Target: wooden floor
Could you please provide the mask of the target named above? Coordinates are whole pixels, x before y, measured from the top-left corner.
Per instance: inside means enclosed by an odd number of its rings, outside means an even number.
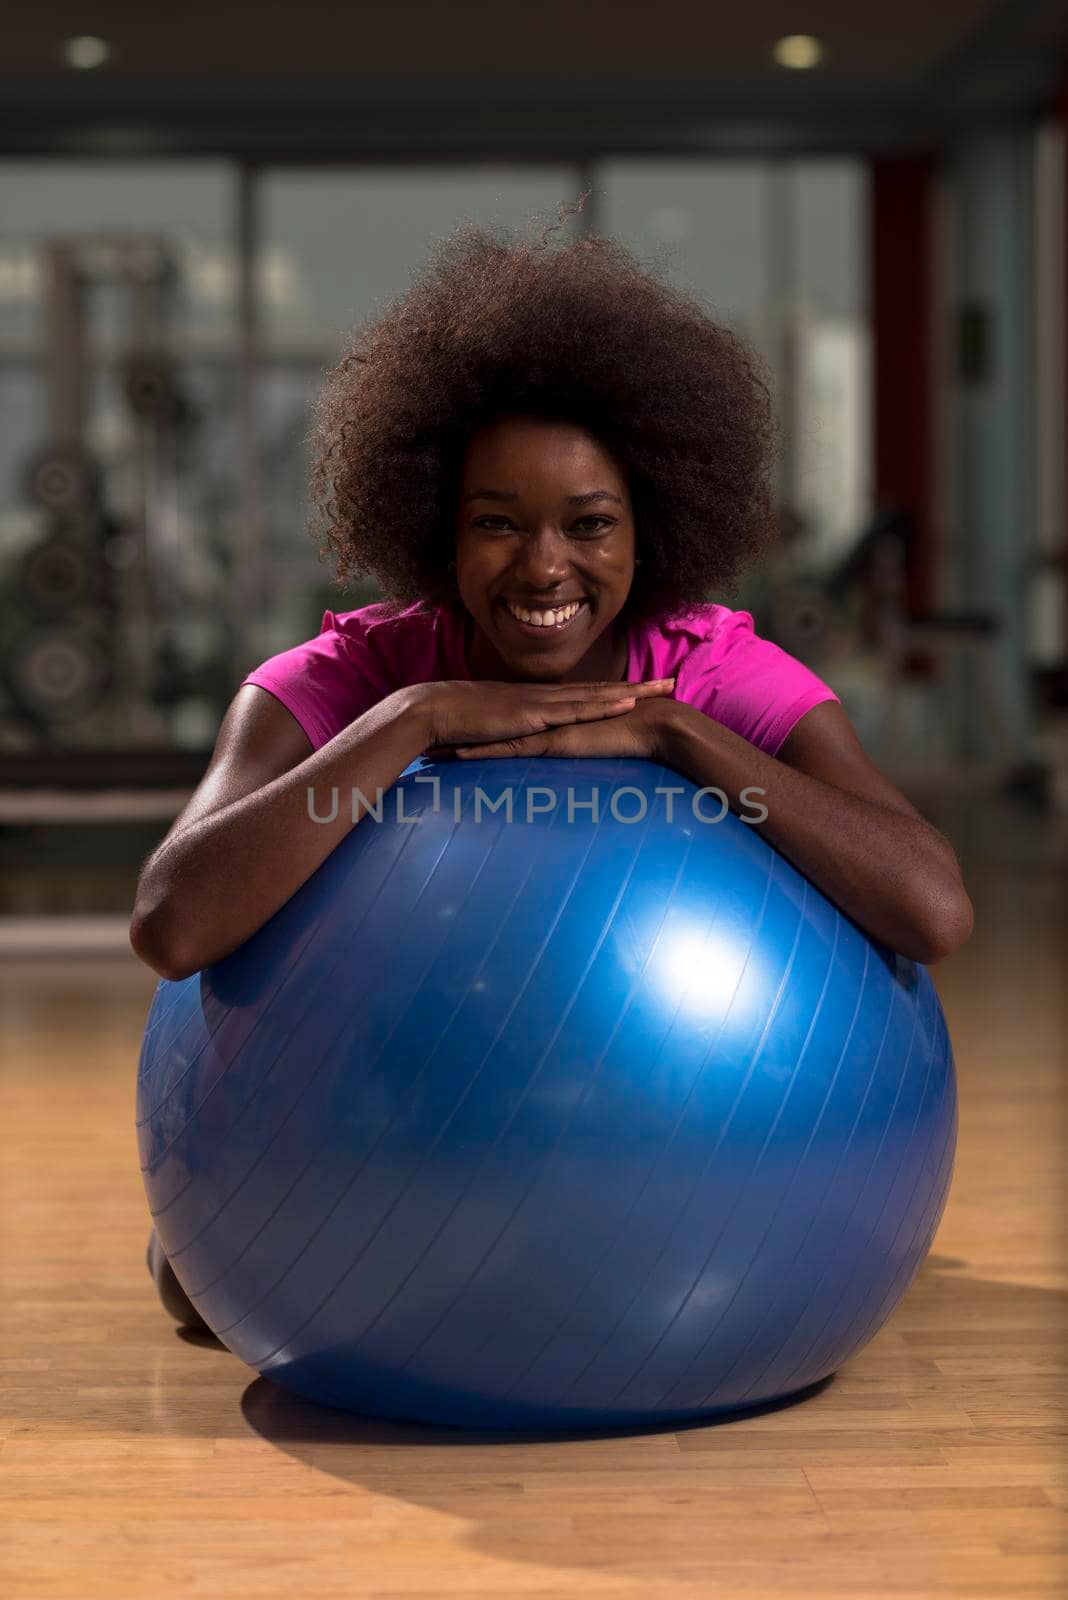
[[[133,1131],[135,1062],[152,979],[131,963],[10,965],[0,978],[3,1017],[0,1369],[0,1590],[8,1600],[148,1600],[148,1596],[349,1597],[724,1597],[1055,1596],[1068,1595],[1068,1287],[1065,1214],[1068,1119],[1068,857],[1063,834],[1014,817],[962,831],[979,928],[970,947],[935,971],[955,1040],[961,1093],[960,1151],[950,1202],[931,1258],[890,1323],[821,1393],[788,1408],[683,1431],[545,1440],[369,1423],[289,1399],[213,1341],[179,1334],[159,1306],[143,1261],[148,1222]]]

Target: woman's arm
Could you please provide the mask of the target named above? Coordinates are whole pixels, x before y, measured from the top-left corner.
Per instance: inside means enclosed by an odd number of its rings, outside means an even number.
[[[141,871],[130,932],[131,944],[142,960],[165,978],[181,979],[232,952],[264,924],[300,888],[362,816],[366,808],[358,801],[354,819],[353,792],[359,789],[372,807],[414,760],[445,737],[502,737],[559,724],[581,726],[617,716],[620,705],[664,696],[671,681],[640,684],[516,684],[462,680],[415,684],[395,691],[361,715],[316,752],[289,710],[267,691],[248,684],[239,689],[223,723],[209,768],[192,798]]]
[[[428,739],[426,720],[416,693],[400,689],[377,704],[316,752],[291,713],[267,691],[248,684],[239,689],[224,719],[208,770],[191,799],[141,871],[130,929],[131,947],[144,962],[166,979],[184,978],[233,951],[275,913],[315,871],[353,826],[351,790],[358,787],[373,803],[422,752]],[[332,786],[340,789],[336,816],[330,822],[311,819],[307,791],[314,788],[317,816],[330,815]]]
[[[879,771],[866,754],[844,710],[832,701],[817,706],[803,716],[774,758],[686,703],[671,701],[655,707],[662,758],[699,785],[723,789],[733,809],[743,809],[740,790],[756,788],[765,791],[751,800],[767,808],[767,819],[754,826],[865,931],[894,950],[927,965],[942,959],[963,944],[972,931],[973,911],[952,846]]]

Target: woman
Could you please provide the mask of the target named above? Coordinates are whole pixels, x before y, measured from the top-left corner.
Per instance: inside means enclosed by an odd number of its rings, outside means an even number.
[[[385,791],[419,755],[655,758],[742,807],[741,790],[762,790],[763,835],[873,938],[920,963],[941,960],[969,937],[973,913],[952,848],[869,760],[832,689],[754,630],[751,615],[714,601],[763,550],[772,521],[769,480],[772,433],[769,391],[753,353],[688,297],[648,274],[622,246],[602,238],[551,247],[546,238],[507,243],[470,224],[442,243],[414,287],[358,333],[328,380],[316,410],[314,488],[323,533],[342,585],[359,572],[373,575],[386,599],[355,611],[325,614],[321,634],[263,663],[236,691],[203,781],[141,873],[130,933],[135,952],[163,977],[181,979],[233,951],[289,900],[354,824],[351,808],[340,805],[331,821],[310,820],[308,791]],[[156,1241],[155,1275],[166,1267]]]

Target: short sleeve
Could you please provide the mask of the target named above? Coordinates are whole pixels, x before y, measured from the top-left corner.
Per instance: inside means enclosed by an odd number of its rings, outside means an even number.
[[[774,756],[798,721],[817,704],[840,700],[836,693],[811,670],[778,646],[756,634],[751,613],[731,610],[713,636],[694,645],[677,673],[676,698],[691,704],[767,753]]]
[[[394,686],[384,678],[381,661],[359,632],[339,630],[335,615],[328,610],[324,615],[319,636],[270,658],[247,675],[242,682],[268,690],[294,717],[316,749],[321,748],[359,716],[388,695]]]

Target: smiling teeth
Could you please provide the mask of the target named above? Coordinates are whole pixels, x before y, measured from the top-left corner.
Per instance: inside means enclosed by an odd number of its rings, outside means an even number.
[[[571,619],[580,608],[582,602],[576,602],[560,608],[547,611],[530,611],[515,605],[510,602],[506,602],[511,613],[524,622],[546,627],[559,625]]]

